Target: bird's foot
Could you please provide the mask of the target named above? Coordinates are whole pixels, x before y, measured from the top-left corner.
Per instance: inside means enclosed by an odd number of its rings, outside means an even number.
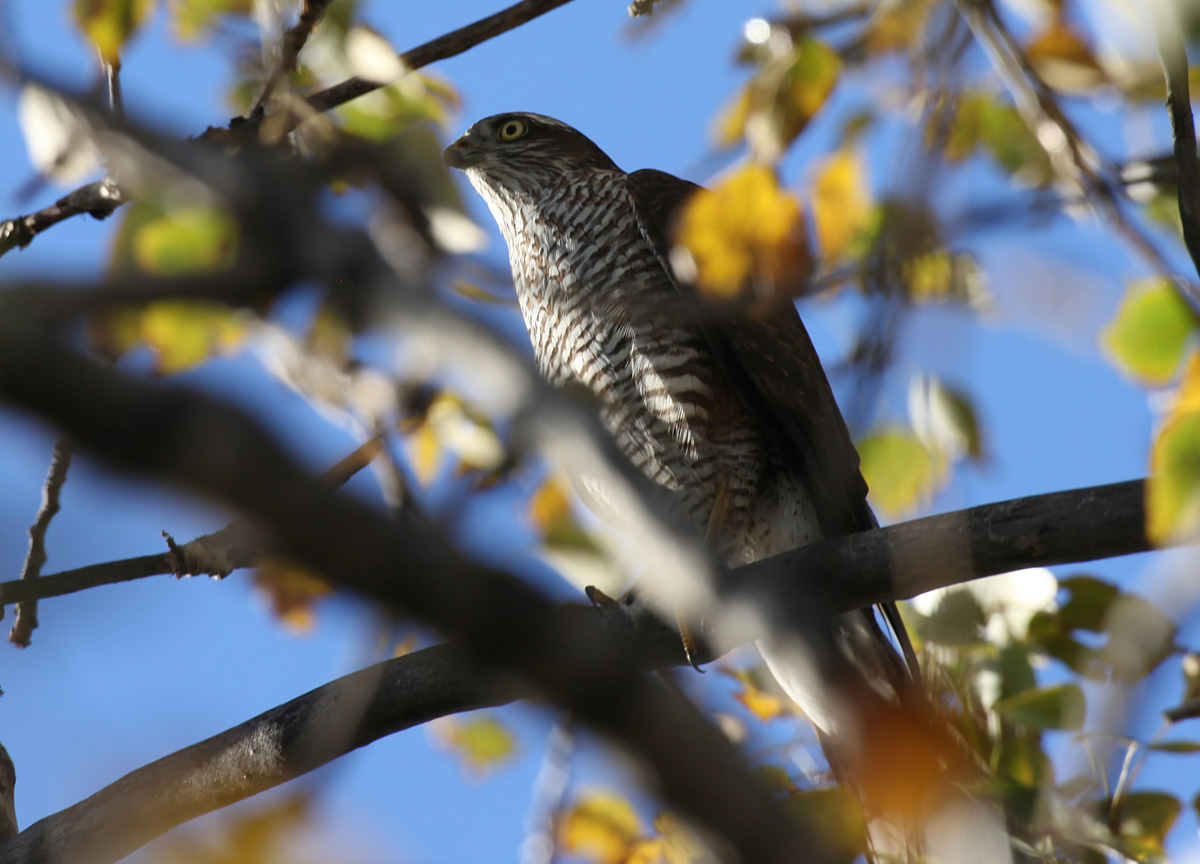
[[[676,618],[676,624],[681,637],[686,658],[689,664],[698,672],[702,674],[707,670],[702,668],[698,660],[695,659],[698,653],[697,643],[691,632],[690,627],[683,615],[677,613]]]

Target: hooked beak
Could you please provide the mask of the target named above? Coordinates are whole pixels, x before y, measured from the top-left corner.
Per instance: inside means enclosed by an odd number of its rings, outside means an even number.
[[[443,161],[449,167],[464,170],[479,162],[483,155],[474,148],[468,134],[464,134],[443,151]]]

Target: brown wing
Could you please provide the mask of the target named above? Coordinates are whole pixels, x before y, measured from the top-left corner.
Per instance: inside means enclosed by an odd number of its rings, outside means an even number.
[[[700,314],[701,325],[724,371],[755,416],[761,418],[793,457],[813,503],[823,533],[830,537],[874,528],[878,524],[866,500],[867,487],[859,468],[859,458],[814,347],[791,298],[783,297],[763,308],[722,311],[708,306]],[[681,206],[701,187],[658,170],[646,169],[629,174],[627,183],[641,228],[688,303],[702,302],[692,286],[680,282],[669,265],[670,231]],[[916,674],[916,659],[894,603],[880,606],[901,644],[911,669]]]

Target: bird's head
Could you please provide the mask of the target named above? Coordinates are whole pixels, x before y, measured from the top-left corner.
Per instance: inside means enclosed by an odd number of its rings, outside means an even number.
[[[534,193],[567,176],[587,171],[618,169],[611,159],[586,136],[564,123],[542,115],[518,112],[494,115],[478,121],[443,152],[446,165],[465,171],[476,188],[482,183],[497,190]]]

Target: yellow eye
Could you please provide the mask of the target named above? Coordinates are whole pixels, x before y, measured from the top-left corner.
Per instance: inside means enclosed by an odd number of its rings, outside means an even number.
[[[523,136],[528,133],[528,127],[526,123],[517,119],[510,119],[501,125],[498,135],[501,140],[506,141],[514,140]]]

